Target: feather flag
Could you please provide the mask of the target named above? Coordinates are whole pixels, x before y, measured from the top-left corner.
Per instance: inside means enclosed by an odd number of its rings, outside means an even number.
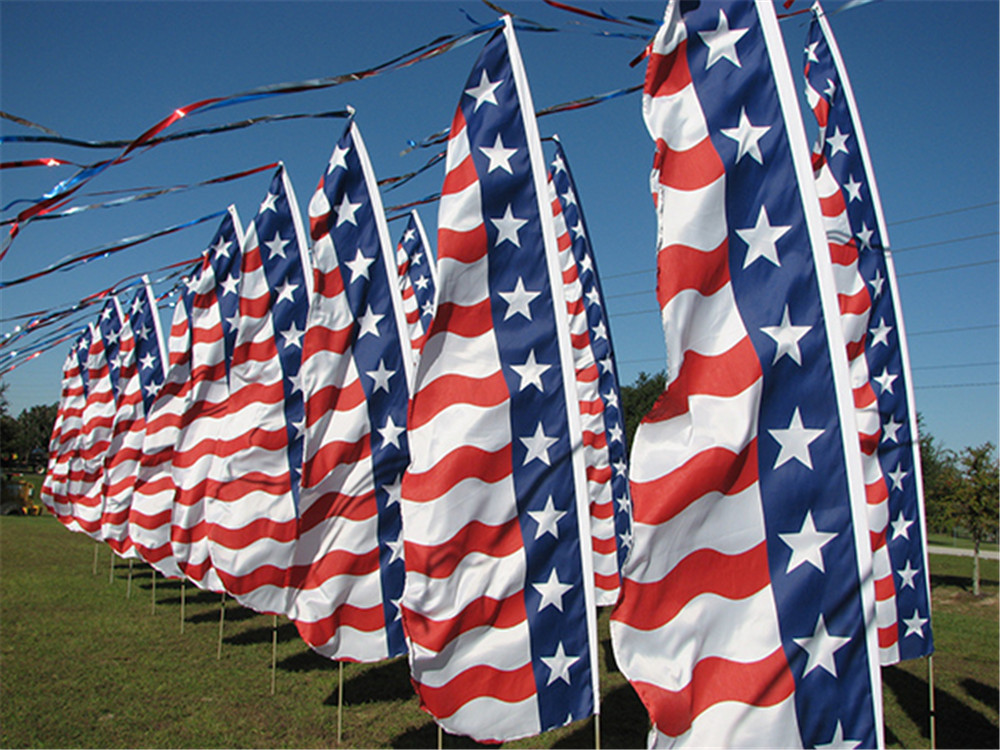
[[[130,304],[120,340],[120,398],[112,426],[112,434],[105,461],[105,501],[102,516],[101,538],[120,556],[137,557],[129,535],[128,518],[142,449],[146,413],[153,400],[153,394],[161,387],[165,377],[165,350],[158,311],[148,278],[143,277],[143,283]]]
[[[550,179],[554,215],[569,309],[587,467],[588,485],[590,489],[597,600],[600,606],[612,606],[618,598],[621,567],[631,545],[631,503],[629,495],[625,438],[617,372],[597,269],[573,179],[561,143],[555,138],[556,144]]]
[[[396,247],[396,259],[404,310],[409,328],[410,338],[415,357],[419,358],[427,332],[434,315],[437,278],[436,266],[424,228],[417,212],[413,209],[401,239]]]
[[[667,347],[667,389],[640,426],[633,448],[631,469],[634,545],[623,572],[623,592],[610,623],[617,662],[652,715],[651,745],[813,747],[833,742],[882,747],[881,691],[863,477],[846,357],[829,257],[802,124],[773,6],[768,3],[721,2],[694,6],[671,1],[650,50],[644,94],[644,118],[657,146],[652,181],[658,219],[658,293]]]
[[[859,415],[868,482],[880,647],[884,665],[933,653],[923,490],[912,379],[898,290],[885,221],[867,147],[851,86],[831,29],[820,3],[815,3],[806,47],[805,68],[807,98],[821,130],[814,152],[814,165],[835,264],[848,286],[841,294],[844,324],[853,328],[847,337],[856,394],[863,393],[865,420]]]
[[[532,735],[598,712],[596,617],[587,491],[569,329],[542,152],[526,77],[509,17],[482,51],[464,88],[450,131],[438,223],[438,305],[417,370],[409,422],[411,461],[402,482],[406,575],[402,617],[411,645],[411,675],[422,705],[445,730],[495,742]]]
[[[359,129],[352,120],[337,145],[308,207],[315,264],[315,288],[303,345],[302,377],[306,394],[305,454],[290,615],[304,641],[328,658],[368,662],[404,654],[406,649],[399,610],[404,574],[399,503],[400,479],[409,460],[406,421],[412,358],[391,243],[375,178]]]
[[[282,165],[275,173],[268,192],[246,233],[241,262],[238,323],[229,373],[229,396],[218,422],[227,426],[223,437],[217,440],[211,475],[219,482],[218,492],[207,500],[205,519],[210,559],[224,589],[244,605],[261,612],[281,614],[288,612],[289,579],[295,545],[297,521],[296,496],[301,453],[302,399],[299,368],[308,294],[307,279],[311,279],[300,215],[289,178]]]
[[[233,311],[238,299],[239,267],[241,260],[242,234],[236,208],[230,207],[206,252],[199,271],[190,278],[186,305],[190,312],[191,349],[190,360],[190,378],[185,394],[186,404],[171,466],[176,495],[171,514],[171,553],[181,571],[199,587],[221,592],[222,586],[211,564],[206,523],[207,505],[218,495],[225,480],[220,470],[220,449],[230,428],[225,421],[227,401],[229,397],[227,347],[230,339],[235,337],[234,319],[227,320],[222,306],[225,301]]]

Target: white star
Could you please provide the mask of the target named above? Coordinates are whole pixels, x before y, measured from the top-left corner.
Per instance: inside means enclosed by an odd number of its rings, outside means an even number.
[[[875,277],[869,282],[873,290],[873,298],[876,299],[881,295],[883,286],[885,279],[881,275],[880,270],[876,269]]]
[[[828,100],[832,102],[834,96],[836,92],[836,85],[832,79],[827,79],[827,88],[823,92]]]
[[[392,621],[401,621],[402,597],[400,597],[396,599],[390,599],[391,604],[396,608],[396,614]]]
[[[475,103],[473,111],[476,112],[483,103],[498,104],[496,99],[495,92],[496,88],[502,83],[502,79],[492,83],[488,78],[484,68],[481,72],[481,78],[479,84],[473,88],[466,89],[464,93],[471,96],[475,99]]]
[[[791,572],[804,563],[808,563],[821,572],[825,572],[822,554],[822,548],[836,537],[837,533],[817,531],[810,509],[806,514],[800,532],[779,534],[779,538],[793,550],[786,569],[786,574]]]
[[[768,430],[769,434],[780,444],[780,451],[773,468],[776,469],[792,459],[796,460],[811,470],[812,466],[809,445],[824,433],[823,429],[804,428],[799,409],[796,407],[788,428]]]
[[[618,408],[618,394],[613,388],[604,394],[602,394],[604,400],[607,407]]]
[[[141,311],[142,307],[143,301],[141,297],[136,297],[132,304],[132,314],[135,315]]]
[[[160,383],[153,382],[146,386],[147,395],[154,398],[159,392],[163,384]]]
[[[833,676],[837,677],[836,666],[834,656],[836,652],[850,641],[850,637],[840,637],[829,634],[825,625],[823,615],[819,614],[813,636],[792,639],[798,646],[807,652],[808,658],[803,674],[805,676],[818,667],[823,669]]]
[[[352,203],[349,199],[346,193],[345,193],[341,202],[335,210],[338,218],[335,226],[339,227],[342,223],[347,222],[357,226],[357,222],[355,214],[362,204],[361,202],[356,203]]]
[[[135,330],[135,336],[141,341],[145,341],[151,333],[151,329],[149,328],[143,323],[139,328]]]
[[[616,498],[616,502],[618,503],[619,507],[619,512],[624,513],[631,513],[631,502],[630,498],[626,493]]]
[[[891,442],[898,443],[898,438],[897,433],[904,424],[895,422],[894,416],[890,415],[889,421],[883,424],[882,427],[883,435],[882,442]]]
[[[546,370],[550,369],[551,365],[545,364],[539,364],[536,360],[534,349],[532,349],[523,365],[516,365],[512,364],[511,367],[521,378],[518,391],[523,390],[528,386],[533,386],[540,392],[544,392],[541,376]]]
[[[854,180],[853,176],[850,176],[848,182],[844,183],[844,187],[848,193],[848,203],[855,201],[861,201],[862,199],[860,191],[862,185],[863,184]]]
[[[371,305],[369,304],[364,314],[359,320],[359,332],[357,338],[359,341],[365,334],[370,334],[379,337],[378,324],[384,318],[384,314],[375,314],[372,309]]]
[[[896,519],[890,523],[893,529],[892,540],[899,538],[901,536],[909,540],[908,528],[916,521],[906,519],[901,510]]]
[[[743,265],[744,269],[759,258],[764,258],[776,266],[781,267],[776,246],[776,242],[790,230],[791,226],[771,226],[767,212],[766,207],[762,205],[759,212],[755,226],[751,228],[737,229],[736,232],[739,236],[748,246]]]
[[[781,322],[778,326],[767,326],[759,329],[773,339],[777,344],[774,358],[771,364],[776,364],[782,357],[786,355],[801,367],[802,362],[799,340],[811,330],[811,326],[796,326],[791,324],[789,308],[786,303]]]
[[[599,320],[592,330],[593,336],[593,340],[595,341],[603,339],[607,340],[607,333],[606,326],[603,320]]]
[[[566,172],[565,164],[561,156],[557,154],[555,158],[552,163],[553,170],[553,174],[557,174],[562,171],[562,172]]]
[[[829,743],[821,744],[816,744],[816,750],[854,750],[861,745],[861,741],[857,740],[845,739],[841,722],[838,721],[832,738]]]
[[[899,463],[894,471],[889,473],[889,476],[892,482],[893,488],[901,491],[903,490],[902,483],[903,479],[908,475],[908,472],[902,470],[900,464]]]
[[[880,344],[889,346],[888,337],[892,329],[892,327],[885,324],[884,318],[880,318],[879,322],[876,327],[868,330],[872,334],[871,349]]]
[[[846,146],[846,142],[850,135],[849,133],[845,134],[840,132],[839,125],[835,127],[835,133],[827,138],[827,142],[830,146],[830,159],[839,152],[842,152],[848,155],[848,150]]]
[[[549,437],[545,435],[540,421],[533,436],[519,438],[527,451],[523,464],[526,465],[533,459],[538,459],[547,465],[551,465],[548,454],[548,448],[559,440],[553,437]]]
[[[293,394],[297,392],[302,392],[303,389],[302,384],[302,373],[300,372],[293,375],[288,376],[288,380],[290,384],[290,394]]]
[[[291,422],[291,426],[293,427],[295,431],[294,438],[298,438],[300,436],[304,433],[305,421],[305,416],[296,421]]]
[[[514,174],[510,162],[510,158],[519,150],[515,148],[505,148],[500,134],[497,133],[493,147],[479,147],[479,150],[489,159],[488,174],[497,169],[502,169],[509,174]]]
[[[920,617],[918,610],[914,608],[913,616],[907,619],[903,618],[903,623],[906,625],[907,629],[903,637],[907,637],[912,634],[917,634],[920,638],[924,638],[923,627],[928,621],[928,619]]]
[[[269,210],[277,212],[276,202],[278,195],[269,192],[260,207],[259,212],[262,214]]]
[[[619,476],[625,476],[627,469],[627,465],[624,459],[620,458],[611,465],[615,473]]]
[[[819,43],[818,41],[810,44],[804,49],[807,54],[807,59],[811,62],[820,62],[816,54],[816,49]]]
[[[415,230],[412,228],[410,228],[405,231],[402,241],[405,244],[411,242],[415,238],[416,234]]]
[[[284,346],[287,347],[293,347],[292,346],[301,348],[301,339],[304,333],[304,330],[299,330],[294,322],[293,322],[288,330],[280,332],[284,340]]]
[[[147,369],[151,369],[155,366],[155,361],[153,357],[149,352],[145,356],[140,359],[140,369],[143,370]]]
[[[710,68],[721,59],[727,59],[738,68],[741,66],[735,46],[749,29],[736,29],[730,30],[727,16],[720,8],[717,28],[713,31],[697,32],[709,49],[706,65],[706,70]]]
[[[234,274],[223,280],[221,284],[223,291],[223,296],[230,294],[238,294],[238,277]]]
[[[872,250],[871,241],[873,234],[874,236],[874,231],[868,228],[865,221],[864,223],[863,221],[862,228],[856,235],[861,244],[861,250]]]
[[[581,277],[588,272],[593,270],[592,258],[589,254],[585,254],[579,265],[579,272]]]
[[[528,221],[523,219],[519,219],[513,216],[511,206],[509,203],[502,218],[491,218],[490,220],[499,232],[496,241],[495,246],[499,246],[503,241],[511,241],[515,246],[520,247],[518,231]]]
[[[601,302],[600,293],[596,286],[590,289],[585,295],[589,303],[593,306],[600,306]]]
[[[389,416],[384,427],[377,429],[383,440],[382,447],[386,447],[387,445],[391,444],[398,449],[400,448],[399,439],[400,435],[406,432],[406,428],[401,426],[397,426],[391,416]]]
[[[530,303],[542,293],[525,290],[523,280],[520,276],[515,287],[511,292],[499,292],[499,295],[509,304],[503,320],[508,319],[516,314],[520,314],[528,320],[532,320],[530,309]]]
[[[390,549],[391,553],[390,559],[389,559],[387,564],[390,564],[395,561],[403,559],[403,546],[404,540],[400,537],[395,540],[386,542],[386,546]]]
[[[905,568],[896,571],[902,581],[900,589],[908,587],[916,589],[914,578],[920,572],[918,568],[913,568],[909,559],[907,559]]]
[[[413,282],[415,287],[420,290],[425,290],[429,283],[429,279],[426,275],[422,275]]]
[[[543,583],[533,583],[532,587],[542,596],[538,608],[539,613],[549,605],[555,606],[560,612],[563,611],[562,604],[562,598],[565,593],[574,587],[570,584],[565,584],[559,581],[555,568],[553,568],[547,581]]]
[[[377,392],[380,388],[390,393],[389,383],[389,379],[394,375],[396,371],[387,369],[384,364],[384,360],[380,359],[379,364],[377,369],[372,371],[366,371],[366,374],[373,379],[374,385],[372,393]]]
[[[574,226],[570,228],[574,235],[574,239],[585,238],[585,230],[583,225],[582,220],[578,220],[578,222]]]
[[[633,542],[633,536],[630,530],[626,530],[626,531],[619,535],[621,542],[620,546],[623,550],[631,546]],[[626,503],[630,504],[626,498]]]
[[[577,202],[574,191],[569,187],[566,192],[561,195],[563,202],[565,206],[578,205]]]
[[[433,317],[434,313],[434,305],[433,300],[427,300],[421,308],[421,314]]]
[[[609,356],[604,358],[599,361],[601,368],[604,373],[612,373],[614,368],[613,358],[609,355]]]
[[[893,393],[893,383],[898,376],[893,374],[888,373],[887,367],[885,367],[880,375],[872,378],[880,387],[883,392]]]
[[[616,423],[610,427],[607,433],[610,442],[623,442],[623,430],[620,424]]]
[[[753,126],[749,120],[744,107],[741,111],[738,126],[734,128],[721,128],[721,133],[737,142],[738,148],[736,163],[739,163],[743,156],[748,154],[759,164],[763,165],[763,158],[758,141],[769,131],[770,126]]]
[[[392,483],[383,485],[383,488],[386,492],[388,496],[386,503],[386,508],[400,501],[401,497],[401,493],[402,475],[399,475]]]
[[[287,257],[284,250],[285,246],[289,244],[291,240],[285,240],[280,236],[280,232],[276,232],[274,238],[270,241],[265,243],[269,250],[270,256],[272,258],[276,256],[283,258]]]
[[[350,150],[349,148],[344,148],[337,144],[331,156],[326,173],[329,174],[338,168],[342,168],[347,169],[346,156]]]
[[[559,538],[558,529],[558,523],[568,512],[556,510],[551,495],[548,498],[544,507],[541,511],[527,511],[528,515],[534,520],[537,525],[534,539],[539,539],[543,534],[548,533],[555,538]]]
[[[229,241],[226,241],[221,235],[211,249],[215,256],[224,257],[229,257],[230,248],[233,242]]]
[[[287,278],[282,284],[274,304],[276,305],[284,299],[294,304],[294,291],[299,288],[299,285],[292,283]]]
[[[548,657],[541,657],[542,662],[550,669],[550,673],[547,684],[551,684],[557,679],[561,679],[568,684],[570,684],[569,668],[579,660],[580,656],[567,656],[562,643],[560,640],[555,655]]]
[[[411,266],[418,265],[422,263],[423,253],[418,251],[414,253],[411,259]]]
[[[366,257],[360,248],[358,248],[355,258],[344,264],[351,270],[351,284],[360,277],[370,280],[369,271],[370,266],[376,261],[374,257]]]

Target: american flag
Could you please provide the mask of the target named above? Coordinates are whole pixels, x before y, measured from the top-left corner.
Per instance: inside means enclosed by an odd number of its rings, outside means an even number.
[[[403,602],[403,619],[411,644],[411,675],[422,705],[446,731],[497,742],[532,735],[589,716],[598,711],[596,615],[586,480],[569,329],[542,152],[526,77],[509,17],[505,18],[479,57],[465,86],[451,127],[438,221],[438,306],[417,371],[409,423],[411,462],[401,485],[407,579]]]
[[[864,487],[847,363],[828,251],[801,118],[773,6],[768,3],[722,2],[688,6],[672,1],[650,50],[644,93],[644,117],[656,145],[652,183],[658,215],[658,293],[667,347],[667,389],[636,432],[631,465],[634,547],[625,565],[622,597],[612,616],[612,635],[618,664],[652,715],[651,745],[812,747],[832,743],[882,747],[881,689]]]
[[[167,577],[182,578],[183,574],[174,558],[170,539],[173,507],[177,494],[177,487],[174,475],[174,458],[177,442],[185,417],[191,370],[190,294],[181,293],[175,301],[171,326],[167,344],[167,363],[162,384],[152,381],[142,388],[146,406],[145,427],[129,512],[129,534],[133,547],[141,558]],[[200,272],[200,262],[184,278],[185,284]],[[152,397],[152,403],[145,401],[147,397]]]
[[[184,304],[190,313],[191,349],[189,382],[184,397],[186,401],[182,425],[177,438],[172,464],[176,496],[171,515],[171,547],[173,557],[184,574],[198,586],[209,590],[222,591],[222,584],[212,566],[208,545],[207,506],[219,496],[226,481],[223,446],[230,427],[225,420],[229,395],[227,349],[227,333],[235,334],[235,320],[226,321],[222,306],[225,301],[231,310],[235,310],[237,301],[242,239],[239,219],[235,209],[230,207],[204,255],[199,271],[188,280]]]
[[[164,345],[156,304],[148,278],[144,277],[143,282],[129,306],[120,341],[120,396],[112,427],[112,434],[105,462],[105,500],[102,518],[102,537],[118,555],[137,558],[129,534],[128,519],[142,447],[147,409],[152,402],[151,390],[156,390],[164,381]]]
[[[835,264],[841,266],[837,278],[853,285],[841,290],[841,304],[845,326],[853,327],[847,341],[858,402],[865,407],[865,417],[859,417],[869,494],[880,648],[884,665],[933,653],[923,491],[913,389],[897,284],[884,217],[865,139],[849,79],[822,5],[815,3],[805,53],[806,95],[821,130],[814,151],[814,163]]]
[[[374,174],[359,129],[352,120],[337,143],[308,207],[315,265],[315,290],[304,340],[302,374],[307,396],[305,451],[291,618],[310,647],[330,658],[370,662],[406,653],[399,607],[404,578],[399,500],[401,476],[409,460],[406,425],[412,361],[393,251]]]
[[[412,210],[406,228],[396,248],[396,259],[405,314],[409,328],[410,339],[415,358],[419,358],[430,324],[434,317],[437,282],[437,273],[435,264],[423,225],[416,210]]]
[[[627,462],[619,384],[604,302],[595,262],[576,189],[562,143],[555,137],[555,155],[551,164],[550,183],[553,191],[552,200],[569,310],[585,449],[593,534],[595,581],[598,605],[609,606],[616,602],[620,583],[619,572],[631,544],[631,503],[629,495]]]
[[[266,196],[246,232],[241,264],[238,324],[229,376],[229,393],[224,414],[219,417],[227,427],[223,439],[216,441],[216,460],[220,465],[218,492],[207,501],[205,516],[211,562],[225,590],[245,606],[261,612],[284,614],[288,608],[290,575],[297,532],[296,496],[304,420],[299,366],[311,276],[297,203],[283,165],[275,173]]]

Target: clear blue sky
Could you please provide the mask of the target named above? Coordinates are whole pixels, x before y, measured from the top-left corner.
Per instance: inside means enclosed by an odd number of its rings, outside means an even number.
[[[859,102],[894,247],[919,408],[933,434],[952,449],[998,438],[998,3],[882,1],[836,14],[831,20]],[[497,17],[479,2],[12,2],[0,1],[0,109],[80,139],[133,138],[179,106],[268,84],[330,76],[375,65],[443,34],[470,29],[463,8],[483,23]],[[575,174],[603,279],[623,385],[662,368],[663,347],[654,294],[655,220],[647,189],[652,146],[642,121],[638,94],[588,109],[540,119],[542,134],[559,133]],[[447,127],[469,70],[483,43],[477,41],[440,57],[387,75],[326,90],[250,103],[190,117],[168,132],[280,112],[314,112],[354,106],[379,178],[412,171],[434,152],[400,154],[408,142]],[[340,120],[307,120],[273,124],[159,147],[91,181],[88,191],[194,182],[283,159],[304,210],[343,125]],[[271,177],[264,173],[251,179],[26,227],[3,262],[2,278],[11,279],[83,250],[199,217],[235,203],[245,223],[253,216]],[[590,32],[618,30],[535,3],[511,2],[508,9],[563,30],[553,34],[518,34],[537,107],[641,83],[644,67],[627,65],[643,46],[640,41],[604,38]],[[127,275],[197,255],[213,235],[209,223],[74,270],[0,292],[3,317],[68,304]],[[57,401],[65,344],[4,377],[12,410]],[[39,195],[75,170],[63,167],[0,172],[1,202]],[[53,156],[87,163],[112,154],[40,144],[3,146],[3,161]],[[387,206],[416,199],[440,189],[442,165],[383,198]],[[799,77],[806,24],[804,15],[782,23],[794,73]],[[659,19],[664,2],[611,2],[577,4]],[[420,212],[433,238],[437,206],[425,206]],[[0,121],[3,135],[34,132],[9,121]],[[390,224],[394,240],[403,226]]]

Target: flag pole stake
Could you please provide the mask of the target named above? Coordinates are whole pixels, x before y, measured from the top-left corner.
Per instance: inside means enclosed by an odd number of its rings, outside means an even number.
[[[276,613],[273,617],[272,636],[272,659],[271,682],[270,694],[274,695],[276,691],[276,667],[277,645],[278,636],[277,627],[277,616]]]
[[[112,552],[110,559],[109,584],[111,584],[114,582],[114,578],[115,556],[113,552]]]
[[[94,549],[93,570],[93,575],[97,575],[98,561],[99,543],[95,543]]]
[[[182,578],[181,581],[181,592],[180,625],[180,633],[183,635],[184,629],[186,598],[186,579]]]
[[[155,568],[151,568],[152,574],[151,599],[151,614],[155,614],[156,598],[156,574],[157,572]]]
[[[929,655],[927,659],[928,667],[929,699],[929,719],[930,741],[930,746],[932,750],[936,750],[936,725],[935,706],[934,683],[933,655]]]
[[[594,717],[595,745],[595,750],[601,750],[600,729],[600,714],[595,712]]]
[[[438,744],[437,745],[438,750],[442,750],[443,746],[443,732],[442,728],[440,724],[438,724],[437,727]]]
[[[217,660],[221,660],[223,640],[223,636],[225,611],[226,594],[224,590],[221,595],[219,629],[219,635],[217,653]]]
[[[343,700],[343,660],[338,663],[338,701],[337,724],[337,743],[340,744],[342,739],[342,722]]]
[[[129,558],[128,574],[126,596],[127,600],[131,598],[132,581],[133,571],[133,559]]]

